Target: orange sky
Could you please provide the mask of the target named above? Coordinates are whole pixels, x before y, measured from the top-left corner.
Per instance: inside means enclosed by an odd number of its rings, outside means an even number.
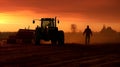
[[[60,24],[58,25],[59,29],[63,29],[65,31],[70,31],[70,25],[72,24],[76,24],[77,26],[77,30],[79,31],[83,31],[86,26],[86,25],[90,25],[93,31],[100,31],[103,25],[110,26],[114,29],[118,31],[120,31],[120,3],[119,5],[120,1],[118,0],[18,0],[4,0],[0,1],[1,6],[0,7],[0,31],[16,31],[20,28],[24,28],[30,26],[31,29],[33,29],[35,28],[37,24],[33,25],[32,22],[33,19],[44,17],[53,17],[57,16],[60,21]]]

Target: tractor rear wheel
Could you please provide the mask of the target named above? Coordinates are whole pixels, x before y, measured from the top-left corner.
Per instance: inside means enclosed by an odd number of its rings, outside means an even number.
[[[64,44],[64,32],[62,31],[58,31],[58,44],[59,46],[63,46]]]
[[[55,46],[57,44],[57,40],[51,40],[52,46]]]

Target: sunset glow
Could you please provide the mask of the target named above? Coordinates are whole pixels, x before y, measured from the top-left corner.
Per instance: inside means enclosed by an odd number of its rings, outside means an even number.
[[[71,24],[76,24],[77,26],[77,31],[83,31],[86,27],[86,25],[90,25],[91,29],[96,32],[96,31],[100,31],[102,29],[103,25],[110,26],[117,31],[120,32],[120,8],[117,8],[120,6],[117,1],[118,0],[97,0],[99,1],[93,0],[87,0],[83,1],[79,0],[72,1],[74,0],[69,0],[69,2],[69,4],[66,4],[68,1],[60,0],[51,0],[53,1],[45,0],[19,0],[21,1],[15,0],[3,0],[5,1],[0,1],[1,6],[0,7],[0,31],[18,31],[18,29],[23,28],[23,29],[28,27],[29,25],[30,27],[30,29],[35,29],[36,25],[37,25],[40,23],[34,24],[32,24],[32,20],[44,17],[53,17],[58,16],[56,17],[60,20],[60,24],[58,24],[59,29],[63,29],[66,32],[70,32],[71,30]],[[6,4],[8,5],[5,5]]]

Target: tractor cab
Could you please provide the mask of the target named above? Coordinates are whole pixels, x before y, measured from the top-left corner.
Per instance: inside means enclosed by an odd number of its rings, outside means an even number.
[[[41,21],[40,25],[41,23],[41,28],[50,27],[56,27],[56,17],[54,18],[47,18],[35,19],[33,21],[33,25],[35,22],[35,20]],[[58,22],[59,24],[59,19]]]
[[[56,27],[55,19],[53,18],[42,18],[41,21],[41,28],[45,28],[52,27]]]

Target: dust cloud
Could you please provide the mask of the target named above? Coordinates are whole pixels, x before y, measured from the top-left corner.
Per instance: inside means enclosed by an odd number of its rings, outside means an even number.
[[[96,44],[109,43],[114,43],[112,44],[116,43],[120,43],[120,33],[116,32],[117,33],[104,33],[98,32],[94,32],[93,35],[90,40],[90,44]],[[78,33],[65,33],[65,43],[71,43],[84,44],[85,42],[85,36],[83,36],[82,32]]]
[[[114,44],[120,43],[120,32],[113,31],[113,30],[109,28],[107,29],[108,28],[104,29],[104,28],[99,32],[93,32],[93,35],[90,40],[90,44],[107,44],[105,43],[109,44],[107,43]],[[65,35],[64,40],[65,38],[65,43],[74,44],[85,44],[85,35],[84,37],[82,32],[65,32],[64,35]],[[9,33],[11,32],[3,32],[5,33],[0,33],[0,45],[4,45],[2,44],[6,43],[6,38],[7,40],[8,36],[16,34],[14,33],[16,32]],[[52,43],[50,42],[52,41],[48,41],[48,42],[42,40],[41,43],[48,44]]]

